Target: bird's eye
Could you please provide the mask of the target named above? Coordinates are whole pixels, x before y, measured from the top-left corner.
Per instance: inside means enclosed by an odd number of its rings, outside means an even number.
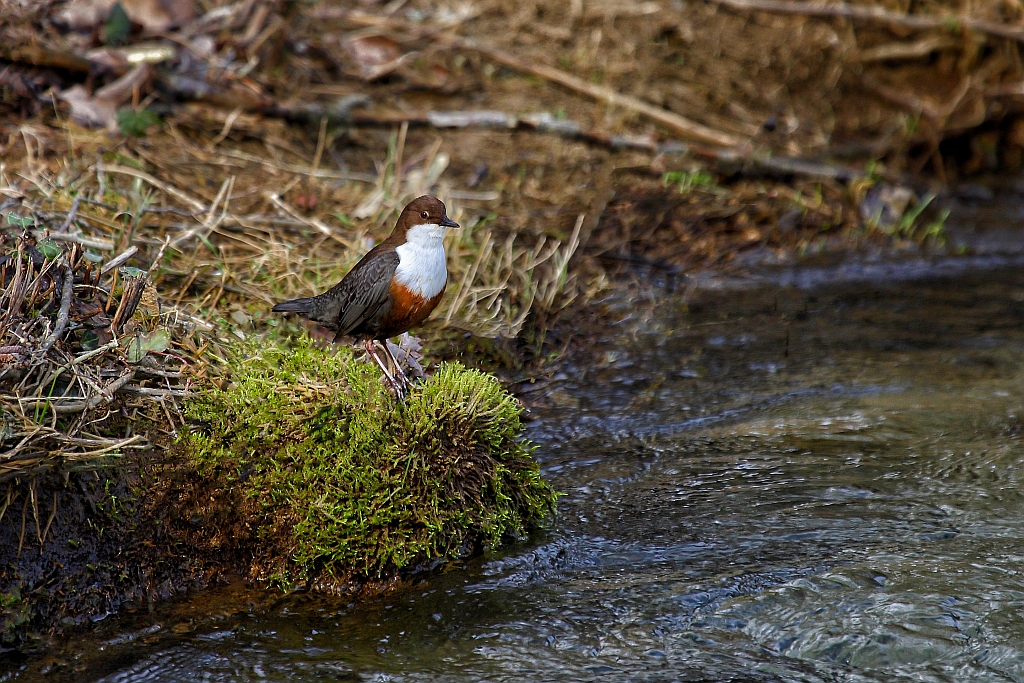
[[[429,215],[428,212],[424,211],[419,215],[424,219],[427,219]]]

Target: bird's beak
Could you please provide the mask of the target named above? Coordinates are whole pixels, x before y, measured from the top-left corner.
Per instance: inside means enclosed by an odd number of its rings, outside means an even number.
[[[459,228],[460,226],[459,224],[453,221],[446,216],[445,216],[440,223],[441,226],[451,228]]]

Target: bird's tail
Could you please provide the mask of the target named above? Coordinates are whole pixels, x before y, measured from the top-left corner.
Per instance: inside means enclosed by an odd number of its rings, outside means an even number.
[[[272,309],[273,312],[288,312],[308,315],[313,312],[313,298],[300,298],[293,300],[287,301],[274,305]]]

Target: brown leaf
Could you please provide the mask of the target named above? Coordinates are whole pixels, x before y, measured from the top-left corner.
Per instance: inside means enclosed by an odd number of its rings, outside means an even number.
[[[90,96],[87,90],[81,85],[73,86],[58,94],[59,98],[71,105],[71,116],[78,124],[89,127],[104,127],[111,130],[117,129],[116,111],[118,107],[130,99],[135,88],[140,87],[149,78],[151,66],[144,63],[138,65],[131,71],[115,81],[97,90],[95,94]]]
[[[131,21],[143,27],[147,33],[156,33],[163,32],[187,22],[196,16],[195,0],[120,0],[122,6]],[[91,30],[108,20],[111,9],[119,0],[70,0],[54,17],[57,22],[75,30]]]
[[[400,65],[402,56],[401,48],[397,42],[390,38],[381,35],[359,36],[345,41],[345,46],[358,67],[361,76],[367,80],[374,80],[390,74]]]

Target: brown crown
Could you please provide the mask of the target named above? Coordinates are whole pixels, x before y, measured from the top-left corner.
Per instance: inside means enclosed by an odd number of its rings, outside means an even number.
[[[391,242],[404,242],[406,233],[412,226],[424,224],[440,224],[447,219],[446,208],[443,202],[431,195],[423,195],[411,201],[405,208],[399,218],[394,230],[387,240]],[[426,212],[426,217],[422,216]]]

